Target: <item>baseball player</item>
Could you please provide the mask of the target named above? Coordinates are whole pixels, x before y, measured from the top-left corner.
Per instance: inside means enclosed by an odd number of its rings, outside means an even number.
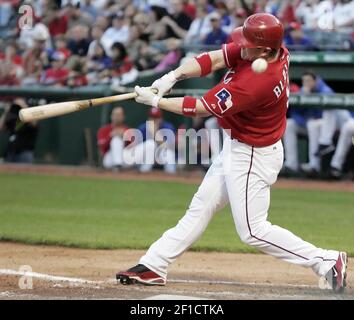
[[[335,292],[343,292],[346,282],[347,253],[321,249],[301,239],[287,230],[272,224],[267,220],[270,197],[270,187],[276,180],[283,163],[283,150],[281,139],[285,129],[289,94],[289,80],[288,75],[290,55],[287,49],[282,45],[283,27],[277,18],[270,14],[260,13],[249,16],[243,26],[235,29],[232,33],[232,43],[224,44],[221,50],[205,52],[154,82],[151,86],[159,90],[159,95],[153,94],[150,88],[136,87],[137,102],[161,108],[168,111],[187,116],[216,116],[220,125],[226,133],[223,149],[219,155],[213,162],[184,216],[177,225],[164,233],[149,249],[136,266],[117,274],[117,279],[124,284],[138,283],[152,285],[166,285],[167,268],[201,236],[215,213],[230,203],[236,229],[242,241],[270,255],[295,264],[311,268],[318,276],[325,277]],[[179,98],[162,98],[164,94],[168,93],[176,82],[186,78],[203,76],[225,67],[230,68],[219,84],[210,90],[200,99],[187,96]],[[262,57],[269,63],[265,72],[257,74],[250,68],[253,60]]]

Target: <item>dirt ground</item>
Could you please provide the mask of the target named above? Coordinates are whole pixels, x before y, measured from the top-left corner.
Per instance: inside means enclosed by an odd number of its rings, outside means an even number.
[[[354,299],[354,291],[350,283],[354,283],[354,266],[349,264],[348,277],[348,287],[346,293],[338,295],[329,290],[319,290],[318,285],[318,280],[311,270],[289,264],[262,254],[205,253],[197,252],[187,252],[169,268],[168,282],[165,287],[124,286],[115,282],[115,273],[135,264],[144,251],[132,250],[94,250],[47,246],[37,246],[3,242],[0,245],[0,299],[152,299],[161,297],[165,299],[185,297],[207,299],[350,299]],[[20,289],[19,285],[23,282],[23,275],[19,271],[23,265],[30,266],[33,273],[33,289]]]
[[[61,247],[25,245],[16,243],[0,242],[0,299],[177,299],[181,298],[220,299],[347,299],[354,300],[354,268],[349,261],[348,278],[348,288],[344,294],[338,295],[329,290],[319,290],[318,279],[311,270],[283,262],[262,254],[207,253],[187,252],[169,268],[168,284],[164,287],[124,286],[115,282],[115,273],[136,264],[143,251],[133,250],[92,250]],[[130,180],[131,179],[162,181],[174,181],[186,183],[201,183],[202,172],[185,172],[173,177],[157,172],[149,174],[138,174],[134,172],[113,173],[91,168],[79,167],[37,166],[8,165],[1,164],[0,172],[47,174]],[[354,183],[349,181],[328,183],[330,182],[279,179],[274,188],[290,188],[299,189],[342,190],[354,192]],[[33,289],[21,289],[20,285],[32,275]],[[34,273],[23,275],[22,266],[29,266]]]
[[[105,179],[132,180],[155,181],[169,181],[192,184],[200,184],[203,178],[204,173],[198,170],[177,172],[179,173],[173,176],[165,174],[163,171],[155,171],[148,173],[140,173],[133,170],[129,170],[121,172],[113,172],[96,168],[82,166],[78,167],[66,166],[41,165],[0,164],[0,172],[11,173],[26,173],[51,175],[70,176],[74,176],[94,178]],[[346,180],[342,181],[321,181],[297,179],[285,179],[279,178],[273,187],[278,188],[307,189],[312,189],[336,191],[343,191],[354,192],[354,182]]]

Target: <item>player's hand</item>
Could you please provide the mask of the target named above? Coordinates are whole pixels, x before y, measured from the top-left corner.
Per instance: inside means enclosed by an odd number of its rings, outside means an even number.
[[[172,87],[174,86],[177,81],[174,74],[174,71],[172,71],[170,72],[159,79],[155,80],[151,86],[151,88],[154,88],[158,90],[158,96],[162,97],[163,96],[171,91]]]
[[[151,90],[153,88],[149,87],[143,87],[135,86],[135,92],[137,95],[135,99],[136,102],[144,104],[151,106],[158,107],[158,101],[159,101],[161,97],[156,94]]]

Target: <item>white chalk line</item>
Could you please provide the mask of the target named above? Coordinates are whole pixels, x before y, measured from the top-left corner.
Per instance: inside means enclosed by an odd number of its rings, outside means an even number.
[[[256,286],[261,287],[259,286],[265,287],[263,286],[272,287],[288,287],[301,288],[318,289],[318,286],[309,285],[301,284],[273,284],[269,283],[253,282],[244,282],[230,281],[208,280],[190,280],[176,279],[172,279],[167,281],[167,282],[176,283],[183,283],[206,284],[225,285],[229,285],[250,286]]]
[[[101,281],[88,280],[81,278],[57,276],[34,272],[20,271],[8,269],[0,269],[0,275],[25,276],[52,282],[68,282],[72,284],[94,285],[98,290],[100,285],[109,284],[113,284],[117,282],[115,279],[109,279]],[[281,285],[265,283],[245,282],[228,281],[206,280],[195,280],[171,279],[167,282],[176,283],[199,284],[229,285],[250,286],[254,286],[258,287],[262,286],[275,287],[286,287],[318,289],[319,287],[308,285],[281,284]],[[222,291],[192,291],[193,294],[215,297],[220,296],[239,297],[250,298],[255,297],[255,294],[242,292]],[[311,298],[311,295],[301,295],[281,296],[271,293],[262,293],[262,296],[269,298],[285,298],[287,297],[291,299],[296,298]],[[18,294],[13,293],[9,290],[4,292],[0,292],[0,297],[10,297]],[[150,291],[158,291],[162,288],[146,287]],[[187,290],[173,289],[177,293],[185,293]],[[141,290],[141,288],[133,287],[129,287],[134,290]]]
[[[0,269],[0,275],[26,276],[49,281],[67,282],[76,283],[97,285],[106,284],[112,284],[118,282],[114,279],[110,279],[101,281],[90,280],[79,278],[58,276],[41,273],[24,271],[20,271],[9,269]],[[301,284],[276,284],[256,282],[246,282],[230,281],[208,280],[197,280],[173,279],[169,279],[167,283],[175,283],[198,284],[227,285],[249,286],[284,287],[305,288],[314,289],[318,289],[317,286]]]

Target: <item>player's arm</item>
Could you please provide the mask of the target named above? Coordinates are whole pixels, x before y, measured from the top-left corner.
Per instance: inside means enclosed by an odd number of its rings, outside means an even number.
[[[175,84],[178,81],[194,77],[200,77],[205,76],[210,73],[215,71],[226,67],[223,53],[221,49],[218,50],[207,52],[185,62],[181,66],[165,75],[152,83],[151,88],[156,88],[160,97],[164,96],[166,93],[170,92],[172,88]]]
[[[137,94],[136,101],[147,105],[157,107],[164,110],[178,114],[194,117],[195,116],[202,117],[206,117],[211,115],[211,113],[205,109],[200,99],[188,96],[184,97],[174,98],[163,98],[153,93],[150,88],[144,87],[140,87],[136,86],[135,91]]]

